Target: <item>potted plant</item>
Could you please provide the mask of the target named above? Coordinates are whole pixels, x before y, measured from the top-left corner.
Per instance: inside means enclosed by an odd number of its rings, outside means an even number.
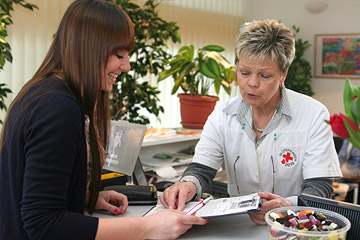
[[[296,36],[299,33],[300,29],[294,25],[292,27],[294,31],[295,43],[295,47],[296,51],[295,53],[295,57],[288,71],[287,77],[285,83],[286,88],[291,89],[297,92],[305,94],[309,96],[313,96],[314,94],[311,87],[312,76],[311,71],[311,66],[309,62],[305,58],[304,60],[304,55],[305,51],[311,47],[311,45],[308,41],[304,41],[300,38],[296,38]]]
[[[143,79],[149,74],[157,75],[164,69],[163,62],[164,59],[169,59],[173,56],[166,51],[168,41],[176,43],[181,41],[176,22],[168,22],[161,18],[158,13],[158,7],[162,1],[154,0],[149,0],[143,1],[142,7],[130,0],[105,0],[119,5],[127,13],[134,24],[135,38],[134,48],[130,55],[130,59],[131,71],[121,74],[117,79],[117,84],[114,85],[110,95],[111,115],[116,119],[125,114],[128,121],[133,123],[146,124],[150,123],[150,119],[139,111],[145,109],[149,113],[157,117],[164,111],[162,106],[159,105],[159,100],[158,95],[160,92],[157,88],[152,86],[148,81]]]
[[[210,86],[214,86],[216,94],[219,94],[221,86],[230,96],[230,83],[236,80],[235,67],[230,64],[223,56],[218,54],[226,49],[218,45],[208,45],[198,49],[196,55],[194,45],[181,47],[176,55],[171,59],[165,62],[165,68],[159,75],[158,82],[170,77],[174,79],[174,85],[171,93],[174,94],[181,88],[184,93],[179,93],[178,96],[180,99],[182,124],[184,128],[202,128],[208,116],[213,110],[215,105],[218,100],[218,96],[209,96]]]

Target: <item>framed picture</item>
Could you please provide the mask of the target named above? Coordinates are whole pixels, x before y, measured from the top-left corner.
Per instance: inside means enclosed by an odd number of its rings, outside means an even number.
[[[315,78],[334,78],[345,79],[345,77],[349,77],[351,79],[360,79],[360,33],[356,34],[315,34],[315,52],[314,75]]]
[[[107,150],[107,156],[104,165],[104,169],[124,174],[131,176],[134,170],[136,164],[146,131],[146,126],[144,125],[132,123],[123,120],[117,121],[112,120],[110,124],[109,135],[109,144]]]

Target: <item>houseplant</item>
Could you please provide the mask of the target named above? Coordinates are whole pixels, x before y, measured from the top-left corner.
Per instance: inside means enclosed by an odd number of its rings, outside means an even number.
[[[158,82],[168,78],[172,77],[174,81],[174,85],[171,93],[174,94],[180,89],[185,93],[178,93],[180,99],[182,124],[186,128],[202,128],[208,116],[212,111],[218,99],[218,96],[209,96],[210,87],[214,86],[216,94],[218,95],[221,87],[230,95],[230,83],[236,80],[235,67],[230,64],[224,57],[219,54],[226,49],[218,45],[208,45],[197,50],[197,54],[195,54],[195,49],[193,45],[182,46],[174,57],[164,63],[166,68],[159,75]]]
[[[287,77],[285,83],[286,88],[291,89],[297,92],[305,94],[309,96],[313,96],[314,94],[311,87],[312,74],[311,66],[309,62],[303,56],[306,50],[312,46],[308,41],[304,41],[300,38],[296,38],[296,35],[299,33],[300,29],[294,25],[292,27],[294,31],[295,43],[295,56],[293,61],[288,71]]]
[[[147,117],[139,113],[139,109],[145,109],[150,113],[158,117],[160,113],[164,111],[162,106],[159,105],[159,99],[157,95],[161,92],[157,88],[150,85],[148,81],[143,78],[149,74],[156,75],[164,69],[163,61],[172,57],[172,55],[165,51],[167,47],[167,41],[171,41],[174,43],[180,42],[180,36],[178,32],[179,27],[176,24],[176,22],[168,22],[159,17],[157,9],[161,1],[156,0],[145,0],[143,8],[129,0],[106,0],[119,5],[127,13],[134,24],[135,36],[135,42],[133,51],[129,55],[131,68],[130,72],[121,74],[118,78],[117,82],[114,86],[111,93],[111,114],[115,115],[120,112],[126,112],[129,121],[135,123],[147,124],[151,121]]]

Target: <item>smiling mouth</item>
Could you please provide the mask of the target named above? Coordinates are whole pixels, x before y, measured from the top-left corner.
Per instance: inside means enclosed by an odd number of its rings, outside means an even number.
[[[108,76],[116,80],[119,75],[114,73],[109,73]]]

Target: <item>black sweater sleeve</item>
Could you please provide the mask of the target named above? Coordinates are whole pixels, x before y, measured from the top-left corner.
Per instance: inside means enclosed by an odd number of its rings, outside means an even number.
[[[205,165],[197,163],[190,163],[187,169],[184,171],[183,176],[188,176],[190,175],[196,177],[199,181],[202,188],[202,189],[206,189],[212,181],[215,176],[216,176],[217,170],[209,167]]]
[[[24,136],[25,140],[24,151],[26,162],[24,173],[22,199],[20,203],[20,211],[24,229],[30,239],[94,239],[97,229],[98,219],[83,215],[86,190],[86,145],[84,131],[84,114],[78,102],[68,96],[58,96],[39,108],[30,115],[25,127]]]
[[[310,178],[312,179],[307,179],[303,181],[302,188],[302,193],[308,194],[310,195],[328,198],[330,198],[333,192],[333,179],[331,178]]]

